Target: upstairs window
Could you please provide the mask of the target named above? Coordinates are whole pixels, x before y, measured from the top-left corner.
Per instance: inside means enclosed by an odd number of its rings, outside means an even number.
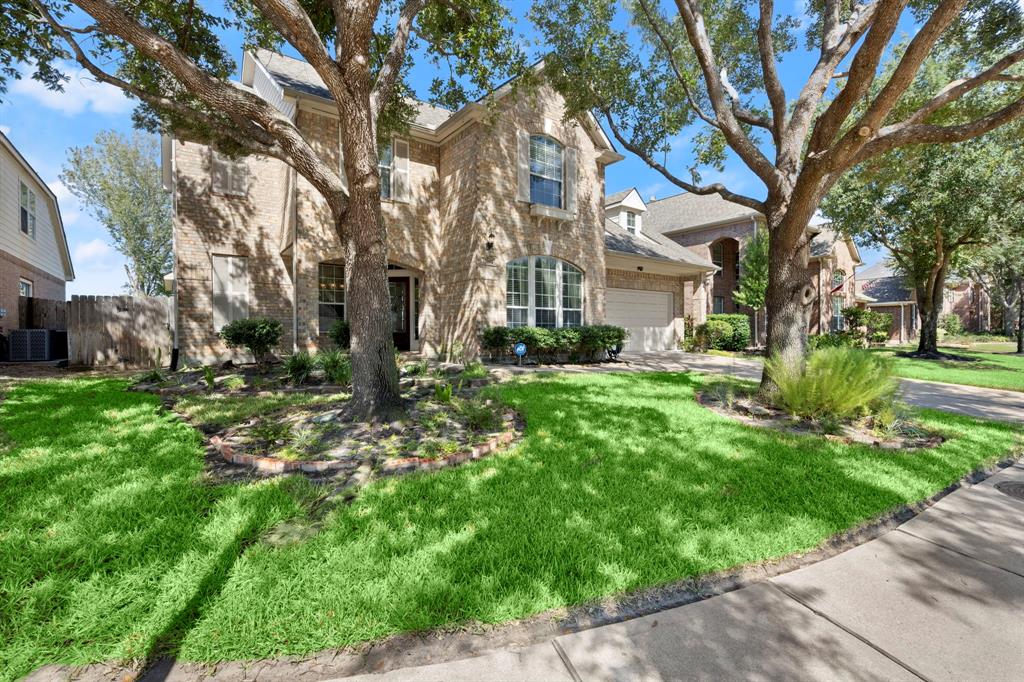
[[[379,152],[380,197],[384,200],[407,202],[410,196],[410,181],[409,142],[396,139],[389,143],[382,145]]]
[[[214,193],[231,196],[245,196],[248,189],[248,169],[245,158],[232,158],[212,150],[211,161],[211,169],[212,189]]]
[[[562,145],[551,138],[543,135],[531,135],[529,141],[530,202],[562,209],[563,205],[563,175],[564,151]]]
[[[33,239],[36,237],[36,195],[23,181],[20,185],[20,228],[22,232]]]
[[[637,214],[631,211],[627,211],[625,214],[626,230],[631,234],[637,234]]]
[[[712,260],[713,264],[721,268],[724,262],[724,247],[723,243],[719,242],[712,245]]]
[[[555,258],[544,256],[534,256],[510,261],[507,266],[507,327],[535,326],[547,328],[576,327],[583,325],[583,272],[574,266]]]

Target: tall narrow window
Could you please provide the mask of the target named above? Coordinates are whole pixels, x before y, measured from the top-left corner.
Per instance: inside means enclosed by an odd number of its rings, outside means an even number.
[[[506,318],[508,327],[534,326],[547,328],[574,327],[583,325],[583,272],[570,264],[549,256],[534,256],[510,261],[507,266]]]
[[[532,135],[529,141],[530,202],[558,208],[563,208],[563,146],[547,136],[539,135]]]
[[[248,293],[249,287],[246,257],[230,255],[214,255],[212,259],[213,269],[213,318],[215,330],[219,331],[228,323],[248,317]]]
[[[20,227],[22,232],[35,240],[36,234],[36,195],[23,181],[20,185]]]
[[[712,245],[712,260],[713,264],[721,268],[724,262],[724,246],[722,242],[718,242]]]
[[[840,296],[834,296],[832,299],[832,326],[834,331],[841,331],[844,327],[844,321],[842,312],[844,299]]]
[[[326,263],[320,263],[318,269],[318,307],[319,329],[321,334],[327,334],[336,321],[345,319],[345,279],[344,266],[340,264]]]
[[[22,278],[19,281],[19,296],[24,297],[33,297],[33,285],[32,281]]]
[[[724,297],[720,296],[713,296],[713,314],[721,314],[725,312],[725,301]]]
[[[637,233],[637,214],[631,211],[627,211],[625,214],[626,222],[626,229],[629,233],[633,234]]]
[[[380,195],[382,199],[388,200],[392,198],[392,175],[393,153],[393,147],[391,143],[382,144],[379,150],[379,163],[378,167],[380,178]]]

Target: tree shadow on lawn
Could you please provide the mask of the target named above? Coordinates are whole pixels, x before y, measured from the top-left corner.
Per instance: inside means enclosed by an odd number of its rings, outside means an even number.
[[[288,490],[291,483],[213,487],[199,484],[202,456],[198,434],[169,414],[160,413],[156,397],[125,392],[123,380],[74,380],[25,383],[13,389],[0,409],[0,423],[14,444],[0,455],[0,570],[5,577],[0,592],[0,679],[26,673],[40,664],[55,662],[82,663],[100,660],[143,660],[177,648],[177,643],[208,597],[218,592],[243,545],[278,520],[299,512]]]
[[[512,452],[454,470],[379,482],[330,516],[321,535],[304,544],[282,548],[255,546],[235,565],[231,578],[182,642],[182,656],[203,661],[303,653],[381,638],[393,633],[476,621],[496,623],[643,587],[654,586],[812,548],[836,533],[944,488],[970,469],[1009,452],[1017,438],[1012,427],[934,413],[925,417],[952,437],[938,449],[904,453],[835,444],[812,436],[787,435],[747,427],[703,409],[692,398],[702,380],[689,374],[625,374],[547,376],[501,388],[504,398],[525,415],[528,429],[523,443]]]

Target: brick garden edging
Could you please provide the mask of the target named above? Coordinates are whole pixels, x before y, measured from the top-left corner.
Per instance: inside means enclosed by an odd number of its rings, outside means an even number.
[[[497,434],[481,444],[475,445],[464,451],[432,459],[413,457],[383,459],[378,470],[379,474],[386,476],[408,473],[415,471],[430,471],[457,466],[471,460],[477,460],[498,451],[515,440],[519,432],[516,427],[515,415],[503,432]],[[219,436],[211,436],[210,443],[225,460],[233,464],[249,466],[268,473],[285,473],[295,471],[302,471],[308,473],[320,473],[343,467],[351,463],[327,460],[286,460],[270,457],[240,454]]]

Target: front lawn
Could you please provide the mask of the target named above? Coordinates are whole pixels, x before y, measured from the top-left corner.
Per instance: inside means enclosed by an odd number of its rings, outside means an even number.
[[[1024,356],[1006,352],[997,352],[977,350],[966,350],[953,347],[945,348],[940,347],[940,351],[961,356],[971,357],[972,361],[954,360],[929,360],[896,356],[893,349],[873,349],[873,352],[895,356],[895,375],[908,378],[1017,391],[1024,391]],[[910,347],[900,350],[912,350]]]
[[[939,449],[911,453],[883,451],[749,428],[703,409],[692,398],[702,379],[686,374],[552,375],[501,387],[501,394],[528,419],[525,440],[511,452],[442,472],[378,481],[328,514],[318,535],[289,545],[259,541],[265,531],[286,518],[302,523],[313,488],[298,477],[215,487],[201,480],[202,451],[197,433],[158,410],[155,397],[123,392],[124,382],[93,380],[20,384],[0,407],[0,426],[8,436],[0,451],[0,679],[13,679],[45,663],[74,663],[172,654],[181,660],[220,660],[303,653],[375,639],[397,632],[476,621],[493,623],[812,548],[831,535],[943,488],[970,470],[1011,454],[1021,441],[1014,427],[928,411],[920,419],[950,437]]]

